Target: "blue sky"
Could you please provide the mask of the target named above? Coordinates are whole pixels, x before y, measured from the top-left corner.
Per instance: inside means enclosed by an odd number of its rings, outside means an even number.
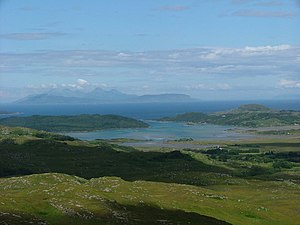
[[[91,0],[87,1],[69,0],[56,1],[46,0],[0,0],[0,101],[4,102],[20,98],[30,94],[40,93],[59,88],[74,88],[81,90],[99,87],[106,89],[117,89],[126,93],[145,94],[170,93],[184,93],[200,99],[257,99],[294,97],[300,94],[300,1],[294,0],[149,0]]]

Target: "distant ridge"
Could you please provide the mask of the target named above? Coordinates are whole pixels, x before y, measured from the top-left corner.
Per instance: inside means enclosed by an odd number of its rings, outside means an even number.
[[[61,89],[54,89],[45,93],[35,95],[31,95],[18,100],[14,103],[23,104],[90,104],[113,103],[149,103],[160,102],[164,103],[171,102],[186,102],[195,101],[196,99],[191,98],[189,95],[172,93],[161,94],[151,95],[141,95],[141,96],[130,94],[123,93],[114,89],[110,90],[105,90],[98,88],[88,92],[77,91],[79,90],[64,89],[60,88]]]
[[[167,117],[159,119],[163,121],[188,122],[186,123],[206,123],[220,125],[228,125],[246,127],[270,127],[275,126],[296,125],[298,126],[300,119],[300,112],[296,111],[280,111],[271,109],[262,105],[256,104],[248,104],[246,105],[242,105],[235,109],[230,110],[226,112],[218,112],[211,114],[207,114],[199,112],[190,112],[178,115],[174,117]]]
[[[260,112],[258,111],[265,112],[271,111],[273,110],[263,105],[257,104],[244,104],[246,105],[242,105],[237,108],[232,110],[231,112]]]

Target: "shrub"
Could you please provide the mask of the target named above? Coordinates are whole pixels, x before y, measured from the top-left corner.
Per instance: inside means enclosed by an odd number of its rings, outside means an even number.
[[[293,167],[292,163],[289,162],[284,160],[278,160],[273,163],[273,168],[284,168],[289,169]]]

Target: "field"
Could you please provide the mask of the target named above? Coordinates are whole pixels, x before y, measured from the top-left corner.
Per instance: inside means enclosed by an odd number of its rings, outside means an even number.
[[[0,220],[8,224],[26,224],[32,222],[36,224],[195,224],[299,224],[300,185],[299,138],[296,134],[287,138],[261,139],[236,142],[199,142],[185,139],[183,142],[198,144],[199,148],[191,149],[187,148],[180,151],[167,148],[140,148],[127,147],[101,140],[89,141],[80,141],[61,135],[38,131],[27,128],[13,128],[1,126],[0,157],[0,196]],[[203,144],[211,147],[202,148]]]

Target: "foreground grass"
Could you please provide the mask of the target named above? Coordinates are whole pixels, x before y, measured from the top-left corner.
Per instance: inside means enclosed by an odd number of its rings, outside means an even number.
[[[186,185],[142,181],[128,182],[116,177],[106,177],[87,180],[77,177],[53,173],[0,179],[0,220],[10,224],[25,224],[31,222],[38,224],[183,224],[227,224],[223,221],[234,224],[286,224],[299,224],[300,219],[298,206],[300,202],[298,197],[300,193],[299,186],[291,183],[251,181],[240,180],[238,183],[229,185],[219,185],[205,188]]]

